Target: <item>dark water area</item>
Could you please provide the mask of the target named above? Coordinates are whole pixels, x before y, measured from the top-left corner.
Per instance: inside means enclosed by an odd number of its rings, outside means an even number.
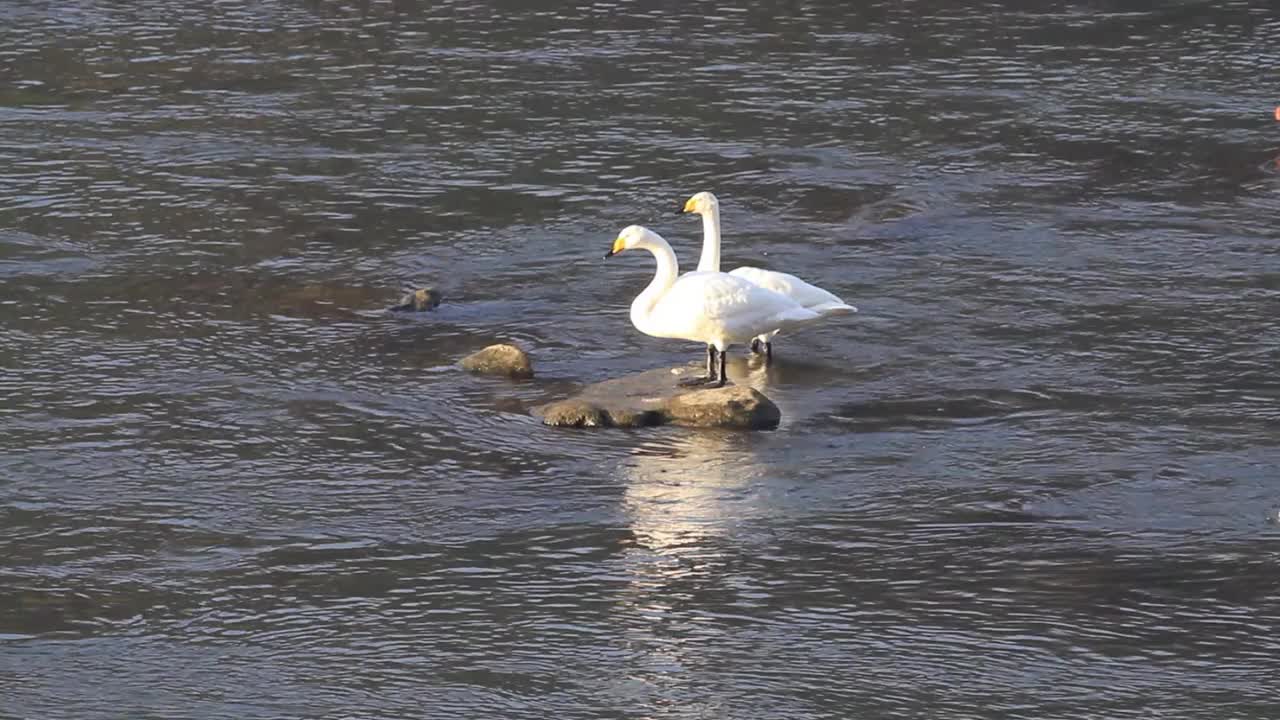
[[[1062,3],[792,2],[765,9],[696,3],[604,2],[567,9],[553,3],[0,1],[0,718],[1275,718],[1280,661],[1280,171],[1280,16],[1265,2]],[[733,350],[729,375],[772,396],[785,414],[776,432],[570,431],[542,427],[526,410],[576,384],[702,357],[697,345],[646,337],[629,325],[627,307],[654,271],[647,256],[599,260],[620,228],[641,222],[664,234],[692,269],[702,227],[676,209],[700,189],[721,197],[726,268],[748,263],[793,272],[855,303],[861,312],[780,338],[772,367]],[[464,354],[501,339],[530,348],[540,375],[530,383],[463,375],[453,365]],[[447,302],[431,314],[384,314],[405,287],[439,286]]]

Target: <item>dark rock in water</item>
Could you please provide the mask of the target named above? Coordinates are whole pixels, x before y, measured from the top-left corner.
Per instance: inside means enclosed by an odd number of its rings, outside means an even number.
[[[532,378],[534,373],[531,360],[528,354],[516,346],[508,344],[495,344],[487,347],[461,360],[462,368],[471,372],[517,378]]]
[[[443,297],[441,292],[433,288],[422,288],[409,293],[402,297],[400,304],[389,308],[393,311],[407,311],[420,312],[434,310],[442,301]]]
[[[544,423],[550,425],[580,427],[606,427],[619,425],[605,410],[589,402],[576,399],[571,399],[542,406],[535,411],[542,415]],[[657,423],[645,423],[637,422],[634,426]]]
[[[752,388],[733,385],[717,388],[680,387],[679,380],[706,372],[700,363],[683,367],[657,369],[588,386],[573,397],[536,408],[535,412],[548,425],[580,427],[638,427],[667,424],[695,427],[715,427],[749,429],[771,429],[777,426],[781,417],[778,407],[768,398]]]

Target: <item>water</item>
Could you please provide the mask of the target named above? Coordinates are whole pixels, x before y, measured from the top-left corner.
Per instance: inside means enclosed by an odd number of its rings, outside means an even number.
[[[1078,4],[1042,12],[936,2],[792,3],[779,11],[618,1],[565,10],[554,5],[326,1],[66,3],[9,0],[0,6],[0,717],[24,718],[466,717],[471,718],[1273,718],[1279,672],[1280,258],[1280,131],[1273,119],[1280,24],[1267,3]],[[675,211],[689,194],[709,188],[721,196],[727,267],[755,263],[796,273],[858,304],[861,314],[780,339],[772,368],[734,352],[729,375],[767,391],[785,412],[777,432],[567,431],[541,427],[526,410],[578,383],[702,357],[699,347],[640,336],[625,314],[653,268],[643,255],[599,260],[620,227],[638,221],[665,233],[691,268],[701,226]],[[452,363],[497,339],[531,348],[541,377],[529,384],[463,376]],[[404,287],[442,288],[447,303],[426,316],[383,314]]]

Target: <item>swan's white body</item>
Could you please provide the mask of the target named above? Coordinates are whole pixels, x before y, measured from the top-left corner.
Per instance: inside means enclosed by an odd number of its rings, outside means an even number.
[[[722,353],[732,344],[747,342],[763,333],[794,327],[816,320],[821,315],[803,307],[789,298],[745,279],[725,273],[697,271],[680,276],[677,259],[670,245],[660,236],[641,226],[629,226],[618,236],[610,255],[628,249],[646,249],[655,257],[657,268],[653,279],[632,303],[630,313],[631,322],[641,332],[654,337],[695,341],[711,346]]]
[[[850,314],[857,312],[856,307],[847,304],[837,296],[790,274],[744,266],[733,270],[728,274],[748,281],[756,285],[787,297],[803,307],[823,316]],[[719,272],[721,235],[718,201],[712,193],[703,192],[692,196],[686,204],[686,212],[698,212],[703,219],[704,236],[702,252],[698,267],[699,272]],[[755,339],[767,344],[781,327],[770,332],[759,334]]]

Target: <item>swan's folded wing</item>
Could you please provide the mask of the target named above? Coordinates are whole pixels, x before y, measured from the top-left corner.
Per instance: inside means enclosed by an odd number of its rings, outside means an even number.
[[[793,275],[771,271],[755,267],[743,266],[730,271],[731,275],[745,279],[757,285],[774,291],[784,295],[791,296],[798,286],[805,284]]]
[[[727,318],[737,317],[749,304],[750,284],[718,272],[692,272],[681,276],[668,290],[654,308],[652,317],[665,329],[696,336],[705,336]]]
[[[787,296],[801,305],[822,314],[845,312],[855,312],[856,308],[846,304],[837,296],[821,288],[806,282],[795,276],[785,273],[744,266],[734,269],[730,274],[747,280],[759,286]]]
[[[745,280],[725,273],[696,272],[684,275],[669,289],[653,312],[665,326],[700,335],[744,339],[765,332],[817,319],[818,315],[786,297]]]

